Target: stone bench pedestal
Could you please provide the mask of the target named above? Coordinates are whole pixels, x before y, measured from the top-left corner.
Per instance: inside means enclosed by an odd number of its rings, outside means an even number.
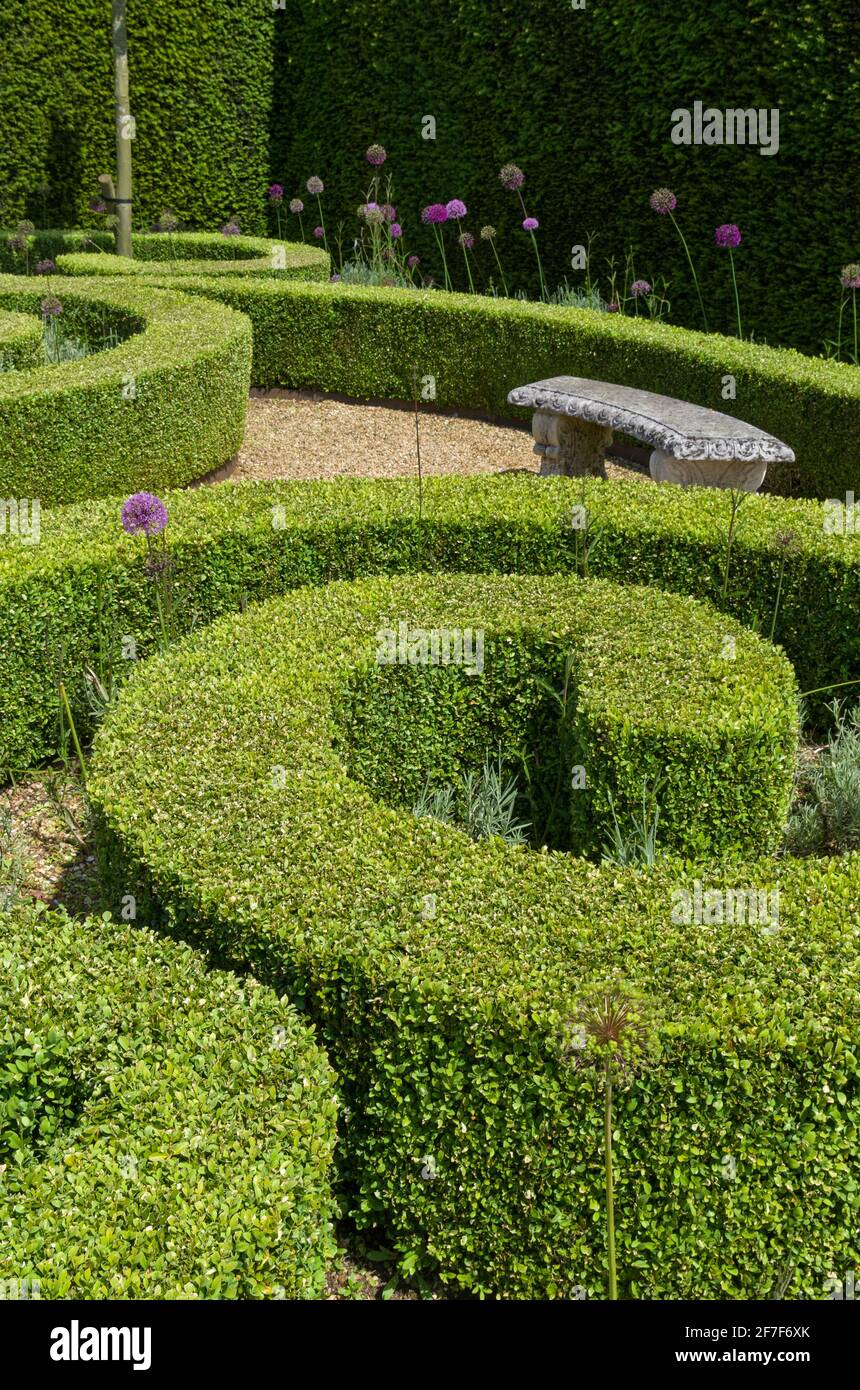
[[[541,457],[540,475],[587,476],[607,477],[604,459],[607,446],[612,442],[613,432],[607,427],[542,410],[535,410],[532,421],[532,432],[535,442],[533,452]]]

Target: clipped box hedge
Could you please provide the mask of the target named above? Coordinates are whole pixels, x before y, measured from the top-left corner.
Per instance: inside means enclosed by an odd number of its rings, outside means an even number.
[[[860,1000],[860,855],[815,863],[766,859],[730,869],[711,861],[667,861],[652,871],[599,867],[577,857],[480,840],[381,800],[358,776],[366,755],[369,781],[386,755],[359,720],[351,735],[356,680],[374,665],[378,626],[487,623],[486,670],[512,674],[510,721],[531,676],[517,667],[516,612],[524,632],[574,640],[587,698],[628,713],[633,731],[682,720],[692,698],[694,737],[715,712],[741,708],[741,671],[706,704],[696,700],[704,654],[721,620],[680,599],[598,585],[578,600],[571,580],[409,576],[301,591],[221,621],[138,670],[98,734],[90,779],[102,858],[112,896],[136,892],[143,917],[287,988],[312,1016],[342,1081],[348,1106],[342,1154],[358,1225],[381,1226],[408,1271],[430,1265],[472,1292],[543,1298],[604,1295],[602,1103],[589,1044],[574,1065],[568,1028],[593,990],[619,989],[643,999],[649,1028],[648,1060],[618,1090],[616,1216],[622,1290],[639,1299],[766,1297],[784,1276],[787,1297],[822,1297],[827,1275],[857,1260]],[[777,918],[679,923],[672,909],[679,887],[694,895],[697,880],[709,889],[779,893]],[[630,660],[661,665],[666,683],[651,703],[624,671],[625,632]],[[744,655],[762,652],[756,682],[784,691],[781,664],[747,636]],[[467,719],[456,753],[479,758]],[[421,671],[443,708],[447,690]],[[677,625],[686,617],[688,640],[688,663]]]
[[[120,491],[157,490],[183,485],[219,467],[237,451],[243,437],[250,377],[251,329],[247,319],[222,305],[120,281],[1,276],[0,308],[37,314],[46,295],[58,298],[76,325],[89,320],[96,335],[100,324],[117,330],[124,341],[82,359],[39,367],[26,372],[0,374],[0,495],[39,499],[43,505],[73,502]]]
[[[323,249],[299,243],[244,236],[225,236],[219,233],[134,233],[132,239],[133,257],[129,258],[114,254],[113,238],[102,235],[100,250],[92,250],[92,240],[79,232],[37,234],[31,239],[43,247],[47,238],[56,238],[54,252],[59,273],[71,275],[153,275],[177,277],[207,275],[271,276],[277,279],[329,281],[331,259]]]
[[[767,487],[781,494],[825,498],[860,490],[860,371],[854,366],[712,334],[708,335],[654,322],[585,310],[458,294],[336,285],[296,285],[246,280],[226,283],[212,278],[183,282],[183,289],[219,298],[249,315],[254,327],[254,384],[261,387],[310,387],[362,397],[411,398],[413,364],[421,377],[433,376],[437,405],[473,409],[509,416],[527,414],[506,404],[512,387],[561,374],[576,375],[647,389],[735,415],[787,442],[795,452],[796,464],[769,468]],[[724,378],[734,377],[736,399],[723,399]]]
[[[0,1280],[39,1282],[41,1299],[311,1298],[320,1295],[333,1245],[329,1168],[334,1146],[337,1107],[332,1068],[293,1007],[253,980],[208,971],[198,953],[107,917],[77,921],[39,906],[0,913],[0,1203]]]
[[[750,496],[739,515],[725,600],[723,594],[730,498],[720,491],[510,475],[424,481],[424,524],[417,523],[417,487],[413,482],[233,483],[171,494],[165,537],[175,568],[178,622],[183,630],[294,587],[371,574],[464,569],[508,573],[576,572],[583,534],[571,526],[577,508],[585,505],[592,532],[588,569],[594,576],[646,584],[706,599],[769,636],[784,566],[775,636],[794,665],[801,691],[860,678],[860,534],[827,532],[825,507],[815,502]],[[43,513],[39,546],[0,534],[0,642],[5,668],[0,690],[0,768],[19,771],[56,752],[59,735],[56,684],[63,673],[82,733],[92,719],[85,670],[120,679],[132,663],[121,655],[123,636],[133,637],[136,657],[145,657],[159,645],[159,627],[153,590],[144,568],[145,543],[122,533],[120,522],[121,497]],[[813,717],[832,696],[826,692],[807,702]],[[780,535],[794,537],[787,553],[777,545]]]
[[[43,333],[40,321],[24,314],[0,312],[0,372],[12,370],[20,370],[43,364]]]

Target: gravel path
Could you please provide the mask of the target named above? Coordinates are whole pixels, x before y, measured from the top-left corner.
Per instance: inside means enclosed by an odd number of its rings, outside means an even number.
[[[244,444],[236,458],[203,481],[219,481],[227,477],[242,479],[326,479],[340,476],[378,478],[416,475],[415,413],[392,405],[348,401],[335,396],[281,390],[251,393]],[[421,460],[424,476],[463,475],[506,470],[537,471],[538,460],[532,450],[532,439],[529,430],[459,415],[424,411],[420,413]],[[609,477],[647,478],[633,465],[611,462],[606,466]]]

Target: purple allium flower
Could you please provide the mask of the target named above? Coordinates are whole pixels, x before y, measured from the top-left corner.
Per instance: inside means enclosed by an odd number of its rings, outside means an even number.
[[[472,249],[475,244],[475,236],[469,232],[464,232],[459,235],[458,242],[460,246],[466,249]]]
[[[50,274],[56,272],[56,265],[54,261],[50,259],[45,259],[37,262],[35,268],[35,274]]]
[[[423,210],[421,216],[422,222],[426,224],[442,224],[448,220],[448,210],[446,205],[438,203],[426,206]]]
[[[239,236],[241,233],[240,227],[236,221],[232,220],[224,224],[220,230],[221,234],[226,237],[230,237]]]
[[[738,246],[742,240],[740,230],[736,224],[729,223],[718,226],[715,230],[715,240],[716,246],[722,249],[732,249]]]
[[[15,234],[11,234],[7,239],[7,245],[10,250],[17,252],[22,252],[27,249],[28,243],[26,236]]]
[[[656,189],[651,195],[649,201],[651,208],[659,214],[664,215],[673,212],[677,205],[677,198],[670,189],[664,187]]]
[[[634,298],[650,295],[652,291],[652,287],[648,280],[635,280],[631,285],[631,293]]]
[[[301,214],[304,210],[304,204],[301,199],[295,198],[289,202],[289,211],[293,214]]]
[[[491,225],[486,225],[480,229],[480,238],[486,241],[492,241],[496,235],[496,229]]]
[[[368,163],[377,167],[381,166],[387,159],[387,154],[384,148],[379,144],[373,144],[366,150],[366,158]]]
[[[389,229],[390,236],[395,239],[402,237],[402,228],[400,224],[396,222],[391,222]]]
[[[517,191],[525,183],[525,177],[521,169],[513,163],[509,163],[504,165],[500,172],[500,179],[504,187],[509,191]]]
[[[168,522],[168,509],[160,498],[146,491],[133,494],[123,504],[121,516],[123,529],[129,534],[143,533],[147,536],[161,534]]]
[[[390,223],[396,221],[397,213],[396,208],[390,204],[383,204],[381,210],[386,221]]]
[[[610,301],[607,306],[607,312],[614,313],[619,312],[619,304],[615,301]]]
[[[23,219],[18,222],[16,229],[19,235],[27,237],[34,234],[36,229],[34,223],[28,219]]]
[[[456,220],[461,219],[467,215],[468,210],[465,204],[459,199],[453,199],[447,204],[446,208],[447,214],[449,219]]]
[[[324,228],[321,226],[316,226],[314,230],[313,234],[316,239],[323,239],[325,235]]]
[[[330,277],[330,283],[340,282],[342,278],[340,274],[334,272]]]
[[[529,232],[533,232],[539,228],[539,222],[537,218],[531,217],[526,217],[522,223],[523,229]]]
[[[63,313],[63,307],[59,300],[54,297],[46,297],[41,303],[41,313],[45,318],[58,317]]]
[[[91,212],[98,214],[104,214],[107,210],[106,202],[99,197],[94,197],[89,200],[89,208]]]
[[[860,289],[860,264],[856,263],[851,263],[842,268],[840,276],[840,281],[844,289],[856,290]]]
[[[420,265],[420,257],[413,254],[407,259],[407,266],[411,269],[413,269]]]
[[[359,207],[358,212],[370,226],[376,226],[381,225],[384,221],[384,214],[382,208],[375,202],[369,202]]]
[[[268,197],[270,202],[274,203],[278,203],[282,202],[284,195],[284,189],[280,184],[274,183],[268,187]]]
[[[324,183],[318,176],[311,176],[308,180],[306,186],[308,193],[314,196],[320,196],[324,191]]]

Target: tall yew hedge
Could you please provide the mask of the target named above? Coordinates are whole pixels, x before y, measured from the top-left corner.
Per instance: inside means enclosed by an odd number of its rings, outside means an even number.
[[[276,107],[273,171],[292,196],[312,172],[326,180],[329,228],[343,216],[352,236],[356,206],[368,178],[362,152],[372,140],[386,146],[405,234],[429,265],[437,265],[432,236],[417,225],[421,206],[458,197],[469,205],[468,229],[494,224],[507,279],[535,294],[538,280],[517,197],[501,189],[497,170],[510,159],[525,169],[528,210],[542,222],[538,236],[551,282],[584,280],[571,271],[571,248],[593,232],[595,269],[613,254],[621,262],[631,241],[637,250],[636,274],[668,276],[673,322],[701,326],[684,255],[670,221],[649,211],[648,195],[665,184],[678,195],[678,215],[695,255],[713,328],[735,332],[728,256],[714,247],[714,227],[731,220],[741,227],[744,242],[736,254],[745,334],[818,352],[835,330],[841,265],[860,258],[856,167],[851,152],[860,148],[860,10],[842,0],[723,0],[717,5],[661,0],[588,0],[581,10],[562,0],[291,0],[277,16]],[[670,142],[671,112],[698,101],[717,108],[780,108],[780,148],[776,156],[762,156],[755,147],[675,146]],[[422,116],[436,116],[436,141],[421,138]]]

